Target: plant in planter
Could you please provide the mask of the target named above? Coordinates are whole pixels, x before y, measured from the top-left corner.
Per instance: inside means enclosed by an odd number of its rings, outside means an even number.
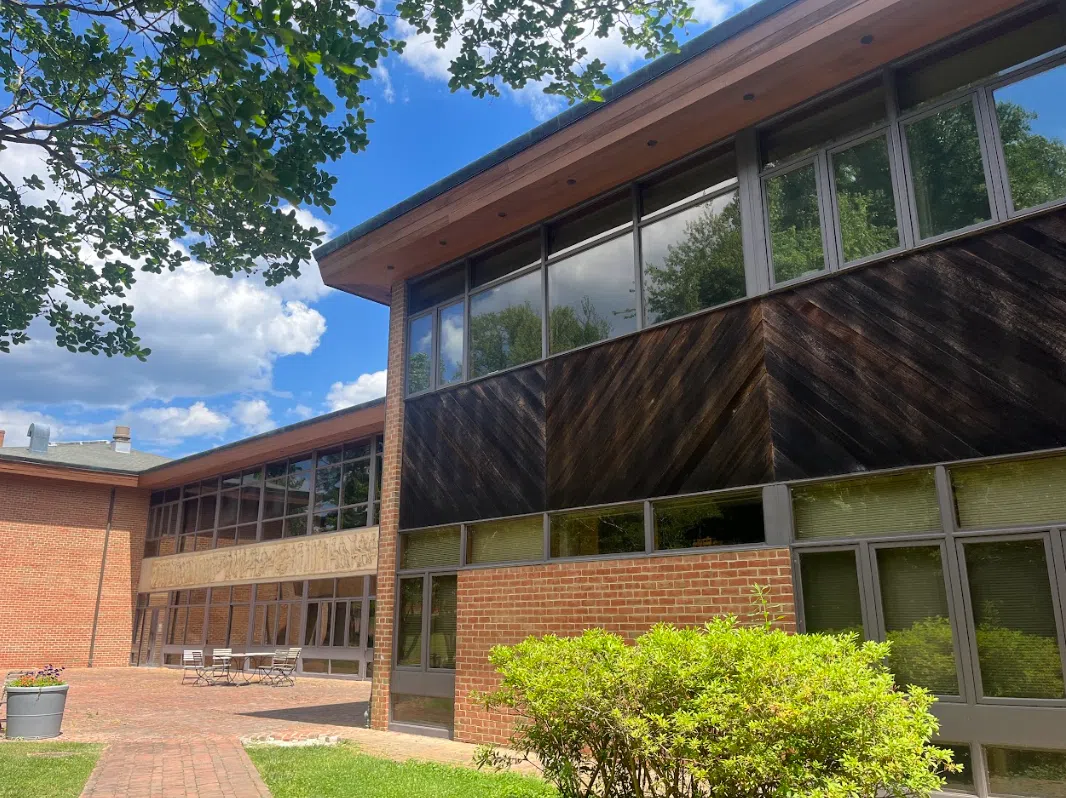
[[[45,739],[59,736],[69,685],[64,681],[62,669],[50,665],[40,670],[18,675],[4,687],[7,694],[7,738],[32,739]]]

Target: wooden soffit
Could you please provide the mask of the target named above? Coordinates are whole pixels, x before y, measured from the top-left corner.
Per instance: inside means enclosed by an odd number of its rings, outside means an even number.
[[[388,303],[392,284],[425,272],[533,224],[781,112],[801,102],[1021,4],[1023,0],[800,0],[762,21],[500,163],[319,259],[323,280],[329,285],[379,302]],[[866,46],[859,41],[870,34],[875,38]]]
[[[155,468],[140,475],[139,487],[158,489],[237,470],[271,460],[382,432],[384,428],[385,409],[383,400],[370,405],[347,411],[343,411],[287,428],[257,436]]]

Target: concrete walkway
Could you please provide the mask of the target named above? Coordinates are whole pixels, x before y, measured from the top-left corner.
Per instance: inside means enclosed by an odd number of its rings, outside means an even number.
[[[370,690],[369,682],[298,677],[296,687],[278,688],[256,685],[196,687],[182,684],[179,670],[118,668],[110,669],[69,669],[64,673],[71,685],[61,740],[108,744],[83,793],[84,798],[259,798],[270,795],[239,742],[244,738],[303,739],[328,735],[355,741],[365,753],[401,761],[415,759],[470,766],[475,746],[451,741],[367,730],[364,717]]]

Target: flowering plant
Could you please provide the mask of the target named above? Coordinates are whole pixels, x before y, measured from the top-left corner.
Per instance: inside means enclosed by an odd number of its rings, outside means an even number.
[[[20,687],[49,687],[62,685],[66,683],[62,676],[63,667],[57,668],[49,664],[43,669],[16,677],[9,686]]]

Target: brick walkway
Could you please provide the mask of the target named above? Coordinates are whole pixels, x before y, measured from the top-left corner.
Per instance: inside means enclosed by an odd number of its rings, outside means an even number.
[[[475,746],[451,741],[367,730],[364,719],[370,683],[298,677],[296,687],[274,688],[258,685],[196,687],[181,684],[181,672],[158,669],[117,668],[113,669],[68,669],[65,673],[71,685],[61,739],[65,741],[104,742],[108,745],[83,794],[83,798],[255,798],[270,796],[239,742],[242,737],[269,735],[277,739],[329,735],[356,741],[365,753],[401,761],[411,758],[470,766]]]

